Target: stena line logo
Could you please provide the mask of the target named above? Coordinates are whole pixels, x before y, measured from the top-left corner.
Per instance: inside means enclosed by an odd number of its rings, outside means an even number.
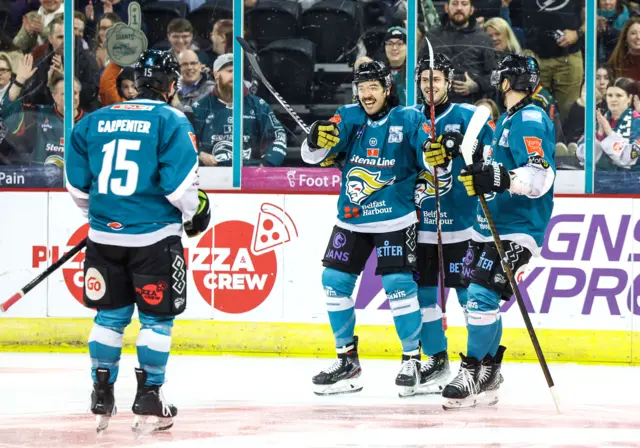
[[[238,314],[250,311],[256,308],[266,300],[271,292],[276,281],[278,265],[275,248],[290,241],[298,236],[298,231],[292,219],[284,210],[274,204],[262,203],[255,223],[236,220],[221,222],[206,232],[192,251],[190,267],[197,290],[202,297],[217,310],[227,313]]]

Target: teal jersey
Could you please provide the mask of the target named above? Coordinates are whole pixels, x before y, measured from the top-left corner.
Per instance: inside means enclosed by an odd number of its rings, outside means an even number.
[[[285,131],[268,104],[263,99],[248,93],[244,98],[243,141],[242,156],[244,165],[256,165],[260,163],[266,166],[282,166],[287,153],[287,140]],[[220,100],[215,91],[192,104],[193,116],[193,123],[201,151],[211,154],[215,157],[218,166],[231,166],[233,157],[233,108]]]
[[[358,103],[340,107],[331,120],[338,125],[340,141],[331,151],[317,150],[325,156],[310,163],[318,163],[332,154],[345,152],[345,164],[342,175],[342,183],[338,204],[338,226],[348,230],[370,233],[383,233],[405,228],[417,222],[413,193],[417,174],[426,167],[423,157],[422,145],[428,137],[426,120],[420,112],[414,109],[400,106],[394,108],[380,120],[372,121]],[[303,158],[309,160],[304,154],[309,152],[306,142],[303,146]]]
[[[468,195],[464,186],[458,179],[458,175],[465,165],[463,157],[457,157],[451,161],[447,167],[438,169],[438,188],[440,199],[440,218],[443,244],[450,244],[470,240],[476,216],[477,198]],[[436,208],[435,191],[433,172],[433,168],[419,172],[415,188],[415,204],[419,213],[418,242],[428,244],[437,244]],[[474,105],[451,103],[439,116],[435,117],[436,129],[436,135],[439,136],[447,132],[459,132],[464,135],[476,109]],[[480,151],[484,147],[490,148],[493,138],[495,125],[492,121],[488,120],[478,136]],[[413,107],[425,115],[425,105]],[[427,124],[431,127],[431,121],[427,117]]]
[[[94,242],[123,246],[147,246],[168,236],[182,234],[183,211],[177,206],[188,191],[192,191],[197,180],[198,157],[194,131],[190,123],[183,113],[163,102],[142,99],[130,101],[109,106],[94,112],[83,119],[73,128],[70,145],[65,154],[67,186],[76,201],[88,198],[88,212],[90,228],[89,236]]]
[[[543,109],[530,103],[510,116],[505,113],[499,119],[491,149],[484,160],[486,164],[494,162],[504,166],[509,171],[532,165],[542,166],[555,172],[555,132],[554,125]],[[487,203],[498,232],[502,239],[512,241],[530,250],[533,254],[537,255],[543,243],[545,232],[553,211],[553,184],[550,189],[540,197],[534,198],[506,191],[501,194],[487,195]],[[492,241],[490,230],[481,208],[478,203],[473,239],[477,241]]]

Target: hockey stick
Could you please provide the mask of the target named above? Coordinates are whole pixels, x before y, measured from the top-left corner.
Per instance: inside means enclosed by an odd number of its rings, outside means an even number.
[[[512,271],[498,232],[489,209],[484,195],[479,195],[478,198],[484,213],[500,258],[502,267],[506,274],[510,285],[515,297],[542,369],[558,413],[561,413],[559,404],[559,400],[554,389],[554,383],[539,342]],[[483,106],[478,107],[469,124],[461,145],[461,151],[466,164],[469,165],[473,164],[473,152],[477,142],[476,137],[486,122],[490,114],[489,109]]]
[[[442,316],[442,327],[445,332],[448,327],[447,323],[446,310],[445,285],[443,247],[440,214],[441,209],[440,206],[439,181],[437,167],[433,167],[434,175],[433,174],[436,206],[437,249],[439,262],[438,277]],[[428,47],[430,61],[429,70],[430,75],[429,82],[429,98],[431,129],[431,141],[436,143],[436,135],[435,110],[433,90],[433,81],[434,55],[432,46],[429,40],[425,37]]]
[[[0,314],[5,312],[41,282],[65,263],[72,258],[85,247],[87,243],[87,239],[85,238],[57,261],[50,266],[10,298],[0,305]]]
[[[309,134],[309,128],[291,107],[279,94],[271,85],[267,80],[260,68],[255,51],[253,49],[246,40],[241,37],[236,36],[237,41],[239,42],[243,49],[251,67],[255,74],[258,78],[278,101],[283,107],[302,129],[307,134]]]

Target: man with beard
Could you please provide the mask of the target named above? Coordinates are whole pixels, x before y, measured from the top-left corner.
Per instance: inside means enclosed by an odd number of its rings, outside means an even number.
[[[421,339],[423,353],[429,358],[422,365],[419,388],[414,393],[440,393],[449,380],[449,363],[447,351],[447,340],[442,324],[443,314],[438,302],[438,284],[440,261],[438,253],[435,190],[433,167],[437,168],[439,185],[444,287],[455,288],[460,305],[465,309],[467,298],[467,291],[460,276],[460,268],[471,239],[473,226],[476,216],[477,198],[467,195],[465,187],[455,176],[465,165],[458,148],[476,109],[473,105],[451,103],[448,96],[454,74],[451,62],[444,54],[434,53],[433,77],[430,81],[430,61],[428,56],[421,59],[416,70],[416,83],[424,104],[414,107],[425,115],[428,125],[432,126],[430,112],[430,82],[433,82],[433,99],[435,114],[436,142],[427,142],[425,156],[430,169],[418,175],[415,194],[415,205],[419,212],[418,237],[418,296],[422,317]],[[473,157],[482,161],[484,147],[490,147],[493,137],[494,122],[488,120],[478,138],[480,144]],[[455,144],[450,147],[442,143],[451,139]]]
[[[449,0],[445,5],[445,14],[442,18],[442,24],[429,31],[426,36],[432,44],[434,51],[444,54],[451,60],[457,76],[453,80],[450,98],[452,102],[463,103],[473,103],[482,98],[492,98],[494,90],[490,82],[490,75],[495,66],[495,53],[491,39],[476,22],[474,11],[471,0]],[[418,55],[423,56],[427,51],[426,41],[421,43]]]
[[[23,61],[17,71],[15,80],[3,102],[2,117],[8,127],[8,136],[14,139],[24,153],[32,153],[31,164],[35,165],[52,164],[60,167],[64,167],[64,80],[61,74],[54,74],[49,84],[49,89],[54,100],[54,105],[31,105],[25,104],[20,96],[21,89],[18,85],[26,82],[36,70],[33,66],[33,57],[29,53],[23,57]],[[85,115],[80,105],[81,82],[74,78],[73,109],[75,123]]]
[[[211,93],[192,104],[193,115],[192,119],[200,151],[199,156],[201,164],[208,166],[231,166],[233,154],[232,142],[233,132],[233,54],[227,53],[217,58],[213,66],[216,87]],[[244,165],[281,166],[286,155],[287,141],[284,129],[267,103],[244,88],[244,110],[242,158]]]
[[[181,52],[178,59],[180,65],[181,75],[181,88],[178,92],[178,98],[180,102],[176,107],[184,112],[192,112],[192,104],[211,93],[215,86],[215,82],[207,78],[206,74],[202,70],[203,65],[199,61],[198,56],[194,51],[186,49]]]
[[[354,73],[353,87],[357,94],[357,103],[342,106],[331,119],[313,122],[301,149],[303,162],[319,165],[334,155],[344,154],[345,159],[338,205],[338,218],[323,258],[322,284],[325,290],[327,307],[338,359],[329,367],[312,378],[314,392],[319,395],[329,395],[361,391],[361,370],[357,351],[358,339],[355,335],[355,317],[353,292],[358,277],[362,272],[372,250],[376,251],[378,263],[375,274],[381,276],[403,352],[401,368],[395,380],[401,396],[408,395],[406,389],[414,389],[419,383],[420,361],[419,339],[422,325],[417,288],[413,275],[417,268],[416,239],[416,214],[413,196],[417,173],[428,167],[423,160],[423,144],[428,138],[425,116],[416,110],[399,106],[389,69],[381,61],[363,62]]]

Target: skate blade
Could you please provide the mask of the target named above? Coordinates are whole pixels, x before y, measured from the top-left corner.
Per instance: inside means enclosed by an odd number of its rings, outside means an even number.
[[[449,371],[441,375],[437,376],[418,386],[416,390],[416,395],[440,394],[444,389],[449,382]]]
[[[131,430],[139,436],[148,435],[154,432],[169,430],[173,425],[173,418],[171,417],[164,418],[152,416],[135,415]]]
[[[102,434],[107,428],[110,422],[111,416],[103,415],[96,415],[96,431],[98,435]]]
[[[477,396],[473,395],[463,399],[445,398],[444,402],[442,406],[444,410],[457,410],[461,409],[472,408],[476,406],[477,400]]]
[[[313,384],[313,391],[316,395],[323,396],[357,393],[363,389],[363,385],[359,379],[345,379],[347,380],[342,380],[332,385],[321,385]]]
[[[478,395],[476,405],[481,406],[492,406],[496,405],[499,401],[499,389],[494,389],[496,390],[485,391]]]

